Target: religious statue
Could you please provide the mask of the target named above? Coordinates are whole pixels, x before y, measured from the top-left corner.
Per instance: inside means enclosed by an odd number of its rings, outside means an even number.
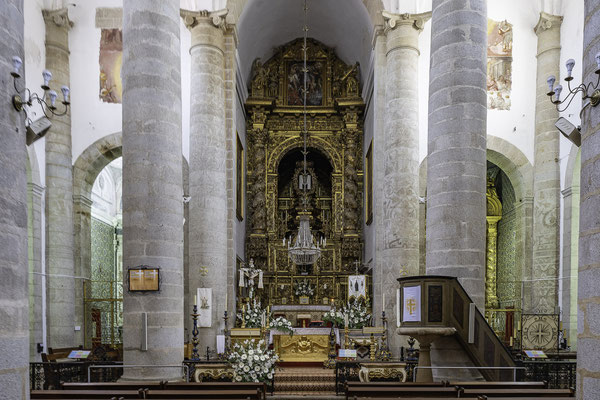
[[[258,277],[258,288],[261,289],[263,288],[263,271],[254,265],[254,261],[251,257],[248,267],[244,267],[240,268],[239,287],[248,287],[252,289],[254,288],[254,279]]]

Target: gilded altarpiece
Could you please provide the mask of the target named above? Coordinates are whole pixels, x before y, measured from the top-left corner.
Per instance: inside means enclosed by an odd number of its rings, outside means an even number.
[[[307,169],[310,175],[310,186],[307,190],[308,203],[307,210],[313,235],[319,240],[327,239],[320,258],[311,268],[298,268],[289,260],[285,240],[296,236],[302,207],[301,175],[304,113],[301,99],[304,75],[303,64],[302,40],[298,39],[276,49],[274,56],[263,64],[259,59],[254,61],[248,99],[245,105],[247,114],[248,208],[246,259],[254,259],[255,265],[264,271],[264,290],[260,291],[264,304],[300,304],[294,292],[295,282],[307,279],[316,292],[310,298],[310,305],[329,305],[332,298],[339,304],[346,301],[347,277],[355,272],[355,265],[362,255],[363,177],[362,154],[364,105],[359,91],[359,64],[348,65],[339,59],[331,48],[309,38],[307,45],[307,118],[308,142]]]

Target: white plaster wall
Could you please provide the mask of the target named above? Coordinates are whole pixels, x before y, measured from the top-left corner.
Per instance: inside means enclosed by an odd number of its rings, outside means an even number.
[[[70,32],[70,58],[72,105],[72,128],[73,162],[78,158],[85,149],[99,139],[109,134],[121,131],[122,127],[122,109],[121,104],[104,103],[99,97],[99,49],[101,30],[95,27],[96,7],[122,7],[122,0],[72,0],[76,7],[70,7],[69,14],[74,26]],[[182,150],[185,157],[189,159],[189,139],[190,57],[189,53],[190,43],[190,34],[181,21],[181,65],[182,87],[182,129],[183,133]]]
[[[25,38],[24,46],[25,56],[23,60],[25,67],[25,83],[21,79],[19,83],[19,89],[24,84],[33,91],[41,95],[43,93],[39,86],[43,83],[42,72],[45,68],[45,24],[42,15],[44,0],[28,0],[24,2]],[[45,139],[37,141],[33,146],[39,165],[41,185],[45,187]],[[32,115],[32,119],[36,120],[44,115],[38,107],[34,107],[33,110],[36,115]],[[44,213],[43,207],[41,212]]]

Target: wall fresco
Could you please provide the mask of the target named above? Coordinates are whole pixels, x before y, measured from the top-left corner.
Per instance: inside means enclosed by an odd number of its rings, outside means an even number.
[[[512,70],[512,56],[513,34],[512,25],[506,21],[498,22],[488,19],[488,39],[487,62],[487,98],[488,109],[503,110],[510,110],[511,104]]]

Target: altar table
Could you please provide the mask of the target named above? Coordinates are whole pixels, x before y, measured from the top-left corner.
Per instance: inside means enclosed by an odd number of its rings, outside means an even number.
[[[274,344],[274,349],[279,356],[281,361],[288,362],[322,362],[327,360],[329,351],[329,336],[332,328],[293,328],[294,332],[293,337],[288,333],[275,330],[271,330],[269,334],[269,342]],[[336,327],[334,330],[336,337],[336,344],[339,344],[339,331]]]

